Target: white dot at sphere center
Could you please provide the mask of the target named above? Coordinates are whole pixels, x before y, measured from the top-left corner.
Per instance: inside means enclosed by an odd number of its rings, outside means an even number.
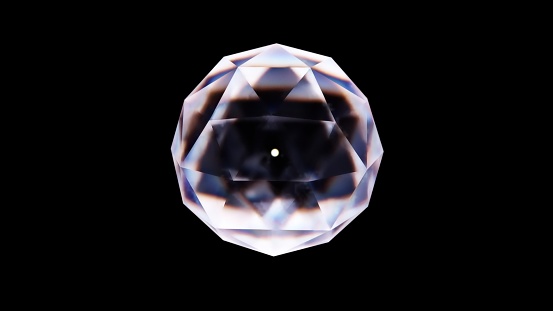
[[[279,150],[277,149],[273,149],[271,150],[271,154],[273,157],[277,157],[279,154]]]

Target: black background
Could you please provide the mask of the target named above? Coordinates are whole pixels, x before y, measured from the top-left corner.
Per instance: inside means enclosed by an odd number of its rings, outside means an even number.
[[[19,282],[36,287],[46,298],[60,300],[76,297],[80,304],[103,303],[103,298],[121,298],[122,305],[141,303],[158,289],[168,296],[177,296],[181,307],[212,309],[212,303],[221,302],[228,306],[263,308],[276,305],[292,309],[297,299],[309,305],[334,302],[344,309],[373,305],[373,299],[384,298],[386,303],[435,303],[445,297],[448,304],[471,303],[469,298],[487,296],[497,283],[511,278],[511,267],[500,266],[518,252],[505,237],[506,230],[494,229],[506,205],[497,200],[512,195],[498,184],[494,163],[501,163],[501,171],[508,175],[522,168],[508,166],[512,150],[497,155],[486,153],[491,148],[524,144],[516,135],[518,118],[505,119],[511,126],[495,126],[500,111],[522,112],[520,104],[509,110],[496,95],[512,91],[492,87],[498,73],[511,78],[512,61],[525,59],[519,55],[506,57],[512,48],[528,48],[511,37],[512,33],[527,36],[515,14],[502,13],[503,7],[460,4],[391,3],[389,8],[376,7],[373,3],[320,2],[313,4],[274,2],[240,3],[186,2],[169,7],[143,3],[53,7],[57,15],[30,5],[42,18],[31,24],[22,19],[5,29],[18,43],[6,45],[24,57],[22,61],[6,57],[6,63],[18,67],[18,75],[9,78],[25,88],[18,95],[20,102],[5,102],[46,123],[20,122],[21,127],[33,129],[31,134],[18,138],[23,144],[14,154],[32,157],[23,166],[31,171],[17,175],[29,182],[15,208],[24,213],[23,225],[6,236],[8,240],[20,234],[29,236],[28,243],[17,243],[25,267],[15,270]],[[274,43],[279,43],[332,57],[368,98],[385,152],[368,208],[329,243],[274,257],[222,241],[182,204],[170,149],[183,100],[223,56]],[[506,256],[491,256],[502,242],[510,246]],[[21,301],[45,302],[26,291]],[[520,221],[509,221],[502,224],[519,229]],[[517,186],[522,182],[507,176],[505,181]],[[508,44],[494,47],[502,36]],[[156,311],[163,299],[154,300]],[[513,216],[529,204],[521,204]],[[27,27],[28,35],[17,33]],[[6,161],[7,169],[17,166]],[[24,270],[34,275],[26,279]],[[505,21],[494,21],[500,15]],[[504,144],[497,137],[507,138]]]
[[[214,31],[176,18],[167,22],[159,18],[139,24],[120,25],[100,40],[103,45],[92,48],[98,57],[93,61],[93,73],[101,72],[104,78],[98,85],[103,91],[91,95],[99,99],[92,108],[102,116],[93,125],[106,135],[96,141],[99,147],[90,151],[107,164],[100,170],[103,182],[88,197],[99,202],[90,212],[101,219],[89,235],[96,248],[89,254],[97,263],[125,279],[138,279],[163,276],[188,284],[197,280],[221,282],[231,286],[237,281],[269,282],[273,280],[289,281],[296,286],[309,286],[318,282],[334,282],[345,276],[369,283],[375,278],[387,284],[398,278],[409,279],[433,276],[440,278],[442,269],[459,271],[462,245],[452,227],[460,210],[454,206],[458,197],[451,195],[450,183],[441,178],[452,170],[447,159],[448,150],[439,135],[447,121],[445,104],[454,100],[449,92],[451,79],[447,73],[459,63],[453,61],[454,44],[448,39],[456,34],[420,20],[401,20],[392,16],[390,20],[374,22],[357,19],[351,24],[309,24],[256,29],[255,23],[236,25],[227,20],[218,25],[224,30]],[[329,243],[274,257],[222,241],[182,204],[170,148],[183,101],[223,56],[267,45],[278,43],[332,57],[368,98],[384,149],[384,154],[369,207]]]

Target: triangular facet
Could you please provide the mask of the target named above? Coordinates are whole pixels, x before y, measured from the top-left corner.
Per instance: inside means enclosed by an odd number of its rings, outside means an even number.
[[[317,167],[317,176],[319,179],[324,178],[328,178],[334,176],[356,172],[356,166],[355,159],[357,156],[353,157],[350,151],[351,147],[337,126],[334,126],[325,145],[329,146],[327,153],[324,158],[324,162],[319,163],[320,167]],[[331,145],[332,149],[329,149]]]
[[[257,251],[254,247],[248,244],[233,237],[232,234],[229,234],[229,231],[232,232],[232,230],[228,230],[220,229],[222,230],[218,230],[217,234],[222,240],[230,243],[233,244],[256,251]]]
[[[314,65],[313,70],[316,70],[330,77],[333,77],[342,80],[350,80],[348,76],[345,73],[332,58],[329,57],[315,66]]]
[[[208,216],[213,226],[217,228],[225,220],[221,218],[221,211],[225,204],[227,194],[225,189],[225,185],[222,183],[222,179],[218,177],[187,169],[185,169],[185,175],[196,195],[198,200]]]
[[[307,70],[303,76],[300,81],[297,82],[295,86],[286,98],[286,100],[297,101],[316,101],[325,102],[325,98],[321,90],[318,86],[316,78],[311,70]]]
[[[293,248],[298,246],[324,233],[326,231],[290,230],[223,230],[222,231],[225,235],[229,235],[238,240],[243,241],[246,245],[250,245],[255,250],[268,255],[275,256],[289,252]]]
[[[252,88],[257,85],[258,81],[262,78],[261,77],[270,69],[266,67],[253,67],[251,68],[240,68],[239,70],[242,74],[245,79],[249,84]]]
[[[336,125],[334,122],[321,122],[321,124],[325,126],[325,128],[327,136],[328,137],[330,136],[333,130]]]
[[[357,154],[365,166],[367,165],[367,136],[368,126],[370,126],[370,112],[367,102],[349,92],[344,92],[342,96],[331,99],[329,98],[335,108],[335,113],[334,117],[338,126]]]
[[[181,163],[184,158],[184,151],[185,143],[183,140],[183,132],[182,115],[183,111],[181,109],[181,114],[177,125],[171,146],[171,151],[173,158],[176,163]]]
[[[274,115],[304,119],[334,121],[334,120],[321,90],[318,85],[313,73],[309,70],[284,99],[283,103]]]
[[[321,90],[330,109],[335,119],[336,119],[343,115],[347,115],[352,113],[354,107],[351,106],[347,100],[347,99],[350,94],[355,96],[349,92],[338,84],[333,81],[326,76],[314,70],[313,71],[313,75],[317,82],[317,84]]]
[[[333,225],[335,227],[350,219],[355,217],[361,213],[369,204],[372,193],[382,157],[379,157],[369,168],[366,172],[349,199],[348,202],[341,211],[339,216]]]
[[[228,139],[227,135],[232,135],[232,131],[233,125],[237,120],[238,119],[226,119],[224,120],[213,120],[208,123],[212,127],[214,136],[218,144],[222,149],[225,144],[227,139]]]
[[[328,225],[332,226],[338,217],[343,208],[347,203],[357,184],[358,174],[350,173],[317,180],[310,182],[310,186],[313,190],[313,194],[317,199],[318,204],[321,210],[324,215]]]
[[[229,169],[229,171],[230,175],[233,180],[236,180],[236,175],[237,177],[238,170],[234,169]]]
[[[184,169],[178,166],[177,171],[179,179],[179,184],[181,188],[181,196],[185,205],[198,217],[207,224],[210,225],[210,221],[204,209],[195,192],[191,186],[185,175],[186,173],[186,169]]]
[[[275,44],[268,47],[256,56],[245,62],[240,67],[309,67],[303,62],[295,57],[278,44]]]
[[[220,100],[218,105],[214,111],[211,119],[215,120],[237,118],[245,118],[266,115],[268,110],[260,101],[259,97],[255,91],[248,82],[245,76],[240,70],[236,70],[233,76]]]
[[[199,90],[195,93],[186,98],[183,104],[183,118],[186,123],[191,122],[197,122],[200,120],[190,120],[192,113],[189,112],[196,112],[200,114],[205,118],[201,121],[206,123],[215,111],[233,76],[233,72],[229,72],[215,81]],[[187,126],[189,129],[191,126]],[[203,129],[203,126],[199,127]]]
[[[284,222],[285,223],[292,212],[291,210],[291,206],[294,200],[290,198],[280,197],[280,196],[274,198],[270,203],[268,207],[263,216],[267,224],[272,228],[281,228]]]
[[[240,194],[241,193],[232,193],[228,195],[227,200],[225,204],[226,207],[241,209],[247,209],[251,208],[248,201],[243,198]]]
[[[304,192],[299,199],[298,196],[287,209],[289,213],[288,217],[282,227],[283,230],[329,230],[330,228],[326,220],[326,218],[319,206],[316,198],[311,189],[307,183],[300,183],[306,186],[301,188],[309,190]]]
[[[298,246],[290,250],[291,251],[295,251],[314,246],[319,245],[326,243],[330,241],[350,223],[355,217],[354,217],[339,225],[329,231],[326,231],[320,235],[310,240],[305,242]]]
[[[337,173],[341,173],[346,171],[344,166],[341,170],[336,170],[335,168],[347,162],[351,166],[346,166],[349,168],[351,167],[352,171],[356,177],[354,182],[359,182],[363,176],[363,174],[367,168],[364,161],[362,160],[353,147],[345,138],[340,141],[340,148],[335,149],[337,150],[328,161],[329,165],[328,165],[327,169],[322,170],[321,176],[323,177],[339,175]],[[335,126],[332,133],[330,134],[331,140],[333,136],[334,137],[345,137],[339,126]]]
[[[310,66],[314,66],[323,61],[329,58],[329,57],[322,55],[291,47],[287,46],[282,46],[283,50],[284,49],[290,53],[294,56],[302,61],[307,65]]]
[[[187,204],[186,203],[185,201],[187,201],[193,205],[196,205],[201,207],[201,203],[198,199],[196,194],[192,187],[191,188],[190,182],[186,177],[186,170],[188,170],[181,167],[178,167],[177,172],[178,172],[179,182],[179,186],[181,187],[181,191],[182,191],[181,195],[183,199],[183,203]]]
[[[367,122],[368,137],[367,142],[367,165],[369,166],[379,158],[381,157],[384,151],[375,125],[374,120],[371,115]]]
[[[303,76],[307,72],[308,68],[275,68],[253,67],[240,67],[240,70],[243,74],[245,78],[255,91],[261,100],[267,107],[270,114],[278,110],[284,99],[297,84]]]
[[[248,229],[269,229],[262,217],[257,212],[253,206],[239,193],[235,192],[228,195],[224,207],[220,212],[222,221],[217,228],[224,229],[233,229],[237,228]]]
[[[364,100],[368,98],[363,94],[345,73],[336,63],[332,58],[328,58],[322,62],[312,67],[313,70],[320,73],[324,75],[329,79],[333,81],[352,93]]]
[[[194,145],[182,163],[182,167],[188,169],[216,176],[228,177],[231,174],[223,168],[222,161],[222,153],[216,138],[213,128],[209,125],[207,125],[199,136]]]
[[[239,201],[242,207],[250,210],[260,217],[263,217],[269,210],[271,206],[276,199],[275,195],[268,181],[262,180],[250,181],[239,182],[235,185],[241,185],[240,189],[235,193],[233,193],[235,200]],[[271,227],[263,220],[266,227]]]
[[[355,151],[365,166],[367,165],[367,127],[370,120],[370,109],[367,101],[362,99],[348,91],[325,76],[315,71],[314,74],[322,90],[329,108],[336,123],[352,146]]]
[[[226,56],[224,58],[235,64],[237,66],[239,66],[246,62],[260,53],[264,50],[268,48],[268,46],[264,47],[262,47],[242,52]]]

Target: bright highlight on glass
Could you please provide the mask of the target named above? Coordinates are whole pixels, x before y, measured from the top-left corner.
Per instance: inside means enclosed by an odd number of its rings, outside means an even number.
[[[279,154],[279,150],[275,148],[276,149],[272,149],[271,151],[271,155],[274,157],[277,157]]]

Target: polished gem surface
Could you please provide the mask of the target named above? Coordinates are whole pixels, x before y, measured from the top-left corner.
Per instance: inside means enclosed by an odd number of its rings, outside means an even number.
[[[223,57],[184,101],[171,149],[183,203],[223,240],[273,256],[328,242],[368,206],[383,153],[382,147],[367,99],[332,58],[279,44],[275,44]]]

